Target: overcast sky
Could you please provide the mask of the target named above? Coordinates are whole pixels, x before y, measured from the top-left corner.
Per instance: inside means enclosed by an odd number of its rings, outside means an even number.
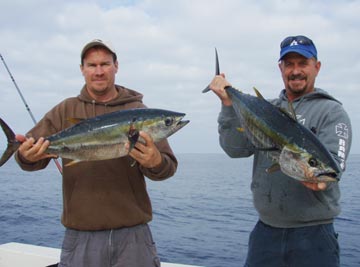
[[[253,94],[252,87],[257,87],[265,98],[276,98],[283,86],[277,63],[279,56],[279,44],[284,37],[291,35],[307,35],[315,42],[322,67],[317,80],[317,86],[326,90],[342,102],[351,119],[353,128],[353,144],[351,153],[360,153],[359,129],[360,125],[359,103],[360,75],[360,1],[317,0],[223,0],[219,1],[201,0],[88,1],[35,1],[1,0],[0,5],[0,51],[32,111],[38,120],[52,107],[65,98],[78,94],[83,84],[83,78],[79,70],[80,52],[85,43],[95,38],[110,40],[117,52],[119,60],[119,71],[116,79],[117,83],[141,92],[145,95],[144,102],[148,107],[168,109],[187,113],[186,118],[191,120],[190,124],[168,139],[175,153],[192,152],[223,152],[218,144],[217,119],[221,104],[213,93],[201,94],[214,75],[214,47],[218,49],[221,69],[233,85],[245,92]],[[26,133],[33,124],[4,66],[0,61],[0,116],[18,133]],[[5,137],[0,133],[0,146],[5,149]]]

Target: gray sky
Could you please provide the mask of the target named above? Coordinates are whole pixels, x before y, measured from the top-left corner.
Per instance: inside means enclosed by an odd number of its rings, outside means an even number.
[[[306,35],[315,41],[322,66],[316,86],[326,90],[342,102],[351,119],[353,128],[353,144],[351,153],[360,153],[359,129],[360,121],[358,93],[360,82],[360,1],[310,0],[225,0],[217,1],[201,0],[85,1],[77,0],[67,1],[1,0],[0,5],[1,14],[0,19],[0,50],[35,117],[39,119],[52,107],[66,97],[77,95],[83,84],[83,78],[79,70],[80,52],[85,43],[95,38],[110,40],[117,52],[119,60],[119,71],[117,75],[117,83],[144,93],[144,102],[148,107],[168,109],[187,113],[186,118],[191,120],[190,124],[168,139],[175,153],[192,152],[205,153],[222,151],[218,144],[217,119],[221,104],[213,93],[201,94],[202,90],[214,76],[214,46],[218,49],[221,69],[233,85],[245,92],[253,94],[252,87],[257,87],[265,98],[276,98],[283,86],[277,63],[279,56],[279,42],[288,35]],[[1,61],[0,68],[0,116],[18,133],[25,133],[33,124],[9,76]],[[5,137],[0,133],[0,149],[6,146]]]

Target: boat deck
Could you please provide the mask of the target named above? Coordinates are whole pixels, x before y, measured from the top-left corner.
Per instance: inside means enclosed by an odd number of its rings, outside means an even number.
[[[0,244],[0,267],[21,267],[25,266],[30,267],[44,267],[50,265],[55,264],[59,262],[61,249],[31,245],[19,243],[11,242],[12,243]],[[162,262],[161,265],[163,267],[201,267],[199,266],[178,264]]]

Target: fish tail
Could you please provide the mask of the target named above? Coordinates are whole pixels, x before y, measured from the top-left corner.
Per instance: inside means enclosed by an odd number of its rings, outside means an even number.
[[[7,162],[12,155],[13,155],[20,145],[20,141],[19,143],[15,138],[15,134],[14,133],[8,125],[0,118],[0,124],[7,138],[7,143],[8,141],[7,147],[0,160],[0,167]]]

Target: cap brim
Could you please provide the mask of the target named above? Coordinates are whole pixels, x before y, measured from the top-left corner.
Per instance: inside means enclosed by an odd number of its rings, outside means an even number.
[[[309,59],[309,58],[316,57],[313,53],[309,52],[309,50],[307,49],[302,49],[301,46],[289,46],[281,50],[280,57],[279,61],[280,60],[282,60],[284,56],[288,54],[289,53],[296,53],[301,55]]]
[[[91,48],[96,46],[100,46],[105,48],[111,52],[112,53],[116,55],[116,53],[114,49],[112,48],[110,44],[107,44],[102,41],[97,41],[93,40],[95,41],[90,42],[83,47],[81,54],[81,58],[83,58],[87,51]]]

